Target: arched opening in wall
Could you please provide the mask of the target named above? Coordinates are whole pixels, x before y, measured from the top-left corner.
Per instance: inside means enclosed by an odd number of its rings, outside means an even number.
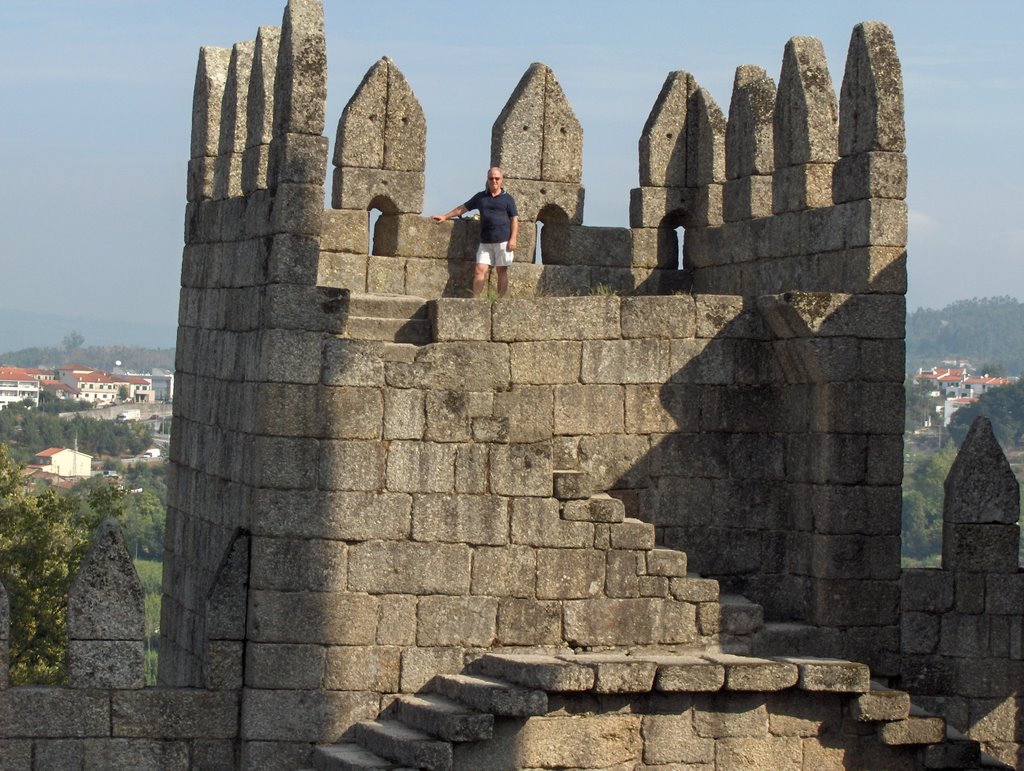
[[[396,220],[389,216],[398,214],[398,208],[389,197],[381,194],[372,198],[367,207],[367,233],[368,237],[367,250],[367,256],[377,256],[388,255],[390,250],[385,244],[389,241],[393,243],[393,238],[382,238],[386,230],[393,231],[396,225]],[[384,227],[389,221],[391,226],[390,230]]]
[[[538,212],[535,227],[534,263],[544,264],[543,254],[547,253],[549,257],[548,263],[564,262],[568,244],[565,235],[568,231],[564,226],[568,225],[569,220],[568,216],[561,207],[550,203]]]
[[[381,214],[381,210],[377,208],[372,208],[367,211],[368,216],[367,231],[367,255],[372,257],[373,251],[374,237],[377,223]]]

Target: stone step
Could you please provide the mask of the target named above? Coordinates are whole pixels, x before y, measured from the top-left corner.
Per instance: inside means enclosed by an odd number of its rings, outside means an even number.
[[[701,655],[711,662],[722,665],[725,670],[724,690],[770,692],[783,690],[795,686],[799,679],[799,670],[796,665],[781,661],[722,653],[708,652]]]
[[[719,602],[721,609],[720,631],[721,635],[750,635],[760,630],[764,624],[763,607],[739,595],[724,594],[719,597]]]
[[[426,320],[428,316],[428,305],[426,299],[414,296],[356,293],[349,294],[348,312],[349,316],[401,319],[417,319]]]
[[[527,687],[552,692],[577,692],[590,690],[595,685],[595,672],[592,667],[546,655],[530,654],[486,654],[472,663],[469,670],[473,673],[508,681]]]
[[[905,719],[884,723],[879,726],[878,731],[879,738],[883,744],[891,746],[916,745],[932,745],[940,743],[946,738],[946,727],[944,718],[933,716],[917,716],[913,714]]]
[[[450,742],[465,742],[489,739],[493,734],[494,718],[492,714],[475,711],[468,707],[438,694],[425,693],[417,695],[406,694],[399,696],[392,706],[393,714],[406,725]]]
[[[369,340],[424,345],[432,342],[432,332],[429,320],[356,316],[350,315],[346,320],[342,337],[350,339]]]
[[[581,500],[565,500],[562,506],[562,518],[571,521],[585,521],[604,524],[613,524],[622,523],[625,519],[625,508],[622,501],[605,493],[598,493]]]
[[[860,696],[851,703],[851,714],[856,721],[863,722],[897,721],[905,719],[910,715],[911,705],[910,695],[904,691],[891,689],[873,680],[870,684],[870,690]]]
[[[469,675],[438,675],[428,683],[426,691],[440,694],[480,711],[490,713],[496,716],[525,717],[545,714],[548,706],[547,694],[543,691],[522,687],[497,678]]]
[[[450,771],[453,761],[452,745],[446,741],[440,740],[395,720],[380,719],[372,721],[364,721],[354,724],[354,735],[359,744],[377,755],[391,759],[401,765],[438,771]]]
[[[772,656],[805,655],[836,658],[842,657],[844,649],[844,639],[840,631],[793,622],[770,622],[763,624],[752,640],[751,654],[768,657]]]
[[[945,741],[940,744],[930,746],[925,751],[924,759],[926,769],[970,769],[983,767],[981,748],[979,742],[969,738],[952,727],[947,725]],[[1003,764],[998,764],[994,767],[1009,768]]]
[[[398,771],[401,767],[396,765],[390,760],[385,759],[354,743],[345,742],[331,745],[322,745],[315,748],[312,755],[313,768],[317,771]]]

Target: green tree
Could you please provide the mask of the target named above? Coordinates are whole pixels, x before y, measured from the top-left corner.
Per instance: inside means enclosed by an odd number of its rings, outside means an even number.
[[[986,416],[991,420],[994,434],[1004,448],[1016,447],[1024,443],[1024,380],[1014,384],[993,388],[979,397],[977,402],[961,408],[952,416],[949,427],[950,433],[958,445],[962,442],[975,418],[980,415]]]
[[[67,593],[88,547],[91,536],[101,520],[114,510],[116,492],[99,491],[92,495],[88,507],[80,506],[78,499],[48,489],[38,493],[27,489],[19,474],[20,468],[11,461],[7,447],[0,443],[0,578],[8,593],[10,604],[10,678],[12,683],[59,683],[65,679]]]
[[[942,516],[944,496],[944,483],[957,452],[956,445],[948,442],[944,447],[924,459],[905,477],[903,486],[902,523],[902,555],[906,560],[920,563],[937,565],[942,543]]]

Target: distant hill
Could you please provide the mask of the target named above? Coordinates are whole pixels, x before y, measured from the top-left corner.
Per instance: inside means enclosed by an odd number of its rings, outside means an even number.
[[[1024,304],[1009,296],[958,301],[939,310],[921,308],[908,314],[906,336],[908,371],[915,371],[920,367],[930,368],[946,359],[966,359],[979,368],[996,365],[1002,368],[1002,374],[1012,376],[1024,375]]]
[[[79,347],[70,351],[62,347],[32,347],[0,354],[0,364],[21,367],[30,367],[53,368],[69,363],[73,363],[109,371],[120,364],[124,369],[135,372],[149,372],[155,367],[174,371],[175,348],[147,348],[123,345]]]
[[[17,351],[33,347],[60,346],[61,342],[69,333],[78,332],[90,346],[110,346],[114,345],[135,346],[142,348],[172,348],[176,341],[176,318],[164,323],[144,320],[116,321],[79,316],[20,310],[0,307],[0,351]]]

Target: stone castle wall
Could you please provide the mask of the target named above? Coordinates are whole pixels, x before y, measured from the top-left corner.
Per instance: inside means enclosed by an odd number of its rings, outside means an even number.
[[[552,653],[717,650],[739,644],[723,615],[720,592],[744,594],[766,614],[831,642],[830,655],[866,662],[878,676],[907,677],[915,650],[906,633],[921,618],[901,612],[901,593],[917,579],[899,570],[903,411],[906,186],[900,69],[890,30],[873,21],[854,28],[838,101],[818,41],[796,37],[787,44],[778,87],[757,67],[738,68],[728,118],[687,72],[669,73],[639,140],[639,187],[629,193],[630,228],[583,225],[582,130],[553,72],[541,63],[529,67],[493,126],[492,153],[523,213],[519,253],[532,254],[539,233],[543,263],[514,265],[512,297],[489,303],[464,299],[478,227],[471,219],[439,224],[422,215],[426,119],[406,78],[388,58],[373,64],[338,121],[328,210],[324,14],[317,0],[289,0],[281,27],[261,27],[255,40],[201,51],[197,70],[183,260],[160,651],[160,699],[233,699],[218,715],[234,725],[231,761],[243,767],[296,767],[308,762],[312,746],[336,741],[407,697],[501,649]],[[722,695],[647,704],[613,726],[645,763],[781,751],[853,763],[892,751],[910,766],[924,763],[923,744],[942,742],[941,722],[861,704],[855,696],[743,699],[730,693],[730,659],[718,684],[686,686]],[[764,694],[788,688],[860,694],[871,686],[813,685],[804,662],[746,688]],[[529,719],[570,733],[591,728],[559,717],[603,702],[584,695]],[[679,707],[694,741],[662,746],[657,730]],[[878,755],[844,719],[889,721]],[[32,753],[51,726],[45,722],[13,733]],[[547,746],[548,732],[517,734],[514,720],[501,735]],[[964,549],[987,536],[952,528]],[[185,763],[202,768],[198,748],[189,744]],[[750,722],[706,716],[751,712]],[[789,727],[775,711],[811,721]]]

